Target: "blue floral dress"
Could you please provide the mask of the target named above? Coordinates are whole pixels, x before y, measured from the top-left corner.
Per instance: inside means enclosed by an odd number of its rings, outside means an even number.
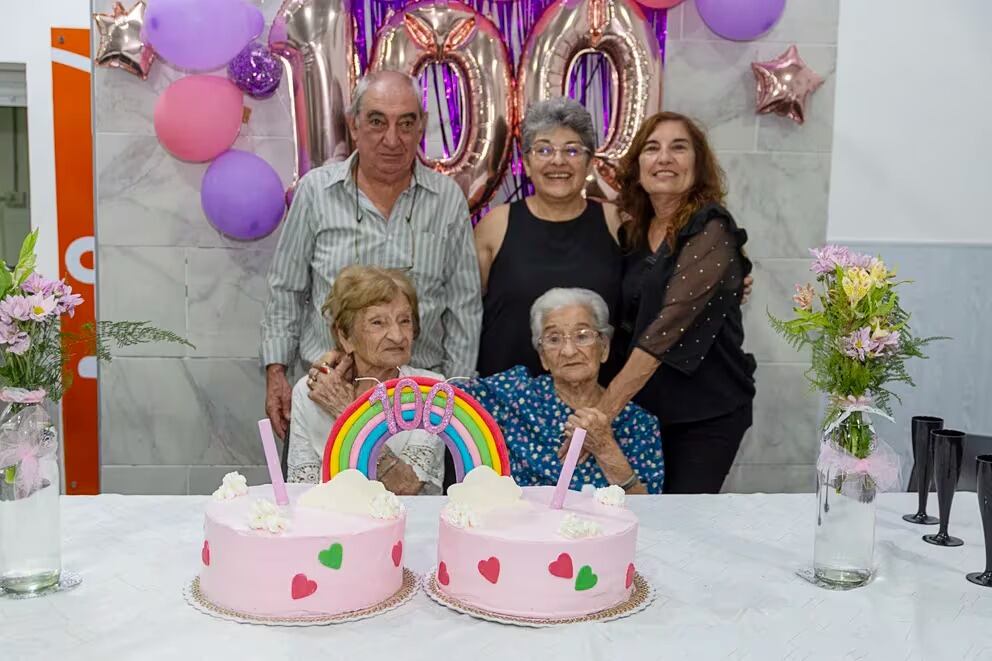
[[[563,429],[567,419],[574,411],[557,396],[550,374],[532,377],[524,366],[517,367],[460,386],[490,412],[502,431],[508,447],[512,476],[521,486],[556,485],[562,463],[557,454],[563,439]],[[652,494],[662,494],[664,466],[659,423],[655,417],[636,404],[630,402],[613,421],[614,437],[641,480]],[[610,485],[595,459],[591,457],[577,466],[570,487],[579,491],[586,483],[601,488]]]

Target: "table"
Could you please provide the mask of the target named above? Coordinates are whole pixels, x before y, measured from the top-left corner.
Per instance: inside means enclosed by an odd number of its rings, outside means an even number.
[[[509,628],[445,610],[420,593],[411,603],[377,618],[334,626],[302,628],[257,627],[218,620],[191,609],[181,591],[199,569],[205,497],[104,496],[63,498],[64,566],[83,575],[83,585],[70,592],[29,600],[0,599],[0,656],[4,659],[376,659],[380,660],[587,659],[620,660],[670,659],[803,660],[823,659],[992,660],[992,591],[967,583],[963,574],[985,568],[982,532],[975,493],[961,493],[954,500],[950,531],[966,541],[960,549],[937,548],[920,541],[921,534],[935,530],[901,522],[900,515],[915,511],[916,494],[885,494],[879,499],[876,548],[877,576],[869,586],[851,592],[831,592],[814,587],[793,575],[796,569],[811,561],[815,502],[814,495],[645,496],[627,499],[640,520],[637,566],[655,584],[659,597],[648,610],[624,620],[547,629]],[[409,514],[405,551],[408,566],[421,573],[434,563],[439,497],[405,498]]]

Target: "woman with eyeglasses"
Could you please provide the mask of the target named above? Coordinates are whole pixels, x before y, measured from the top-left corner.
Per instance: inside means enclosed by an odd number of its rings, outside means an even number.
[[[534,187],[534,194],[514,203],[494,207],[477,225],[474,232],[483,288],[483,316],[477,372],[484,377],[522,364],[534,375],[542,373],[542,364],[526,330],[530,307],[541,294],[555,287],[585,288],[597,292],[607,303],[611,320],[618,320],[623,272],[623,254],[617,238],[621,220],[616,206],[585,199],[586,177],[592,174],[596,137],[591,115],[581,104],[567,97],[556,97],[530,106],[520,128],[524,168]],[[614,346],[613,357],[604,367],[601,374],[604,384],[620,369],[627,346]],[[751,280],[749,276],[744,283],[746,300]]]
[[[615,209],[586,199],[582,193],[591,170],[596,137],[591,116],[583,106],[570,98],[557,97],[530,106],[520,128],[524,168],[534,187],[534,194],[511,204],[494,207],[475,227],[475,238],[482,279],[484,309],[477,370],[484,377],[522,364],[534,375],[542,372],[542,363],[526,329],[530,307],[542,293],[559,286],[593,290],[606,301],[612,315],[620,294],[622,259],[616,236],[619,223]]]
[[[340,271],[322,308],[325,318],[331,319],[330,332],[337,351],[333,367],[314,367],[292,390],[292,415],[289,433],[288,478],[290,482],[319,482],[322,459],[329,433],[336,419],[357,396],[381,382],[400,376],[420,376],[440,378],[439,374],[409,366],[413,344],[420,331],[419,307],[417,293],[408,277],[398,270],[352,265]],[[440,438],[422,429],[398,432],[388,440],[378,462],[377,478],[398,495],[441,494],[444,474],[444,449]]]
[[[662,493],[665,469],[658,420],[638,405],[630,402],[611,421],[595,408],[605,391],[598,381],[600,368],[608,359],[612,334],[606,302],[594,291],[575,288],[554,288],[538,297],[529,310],[531,346],[547,374],[533,377],[526,367],[519,366],[460,385],[488,410],[502,430],[507,444],[513,478],[520,485],[556,485],[564,452],[562,431],[580,426],[588,431],[582,452],[570,488],[578,489],[587,484],[599,487],[618,485],[629,493]]]

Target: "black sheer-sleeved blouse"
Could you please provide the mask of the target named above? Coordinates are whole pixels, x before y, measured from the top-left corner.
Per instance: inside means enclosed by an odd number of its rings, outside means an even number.
[[[635,398],[636,402],[657,416],[662,424],[693,422],[727,414],[752,401],[755,393],[754,378],[755,360],[742,349],[744,337],[740,304],[744,278],[751,270],[751,263],[741,250],[747,239],[746,231],[738,227],[729,212],[721,206],[713,204],[698,210],[677,237],[673,251],[665,241],[654,254],[646,247],[625,255],[620,330],[624,334],[630,351],[638,347],[662,361],[659,368]]]

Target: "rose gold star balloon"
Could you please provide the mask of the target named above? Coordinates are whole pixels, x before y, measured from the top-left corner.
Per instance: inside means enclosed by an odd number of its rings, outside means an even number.
[[[805,106],[809,95],[823,83],[823,79],[802,60],[795,45],[791,45],[785,53],[767,62],[752,62],[751,67],[756,79],[756,113],[775,113],[792,119],[801,125],[805,120]]]
[[[127,11],[120,2],[115,3],[112,14],[94,14],[93,17],[100,36],[100,41],[94,60],[98,65],[119,68],[146,79],[155,56],[154,49],[142,42],[140,35],[143,25],[146,6],[144,1],[139,1]]]

